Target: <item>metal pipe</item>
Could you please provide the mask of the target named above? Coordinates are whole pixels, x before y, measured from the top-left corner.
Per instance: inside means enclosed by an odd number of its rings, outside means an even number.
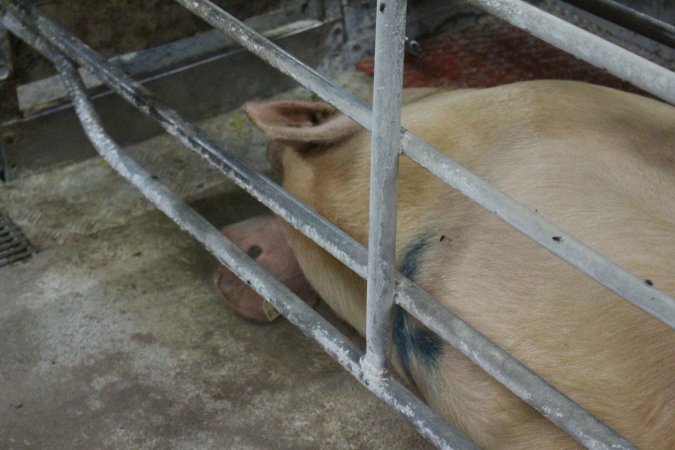
[[[564,3],[570,4],[576,7],[615,24],[660,43],[670,47],[675,47],[675,27],[673,24],[660,20],[634,8],[627,6],[614,0],[564,0]]]
[[[584,30],[520,0],[466,0],[470,3],[498,17],[583,60],[606,70],[610,73],[670,103],[675,105],[675,73],[589,32]]]
[[[233,158],[215,144],[203,139],[204,133],[193,125],[185,126],[178,114],[162,105],[150,93],[137,91],[134,86],[129,84],[127,76],[118,77],[115,68],[110,66],[93,52],[57,26],[53,24],[42,30],[51,40],[61,44],[68,56],[84,65],[146,114],[156,119],[171,133],[188,142],[190,148],[195,149],[210,162],[241,185],[268,206],[292,224],[299,223],[299,230],[309,229],[314,230],[308,236],[364,278],[366,271],[366,252],[359,244],[324,219],[316,216],[314,212],[308,212],[309,224],[300,223],[305,219],[305,207],[291,196],[290,204],[282,205],[277,197],[268,198],[264,196],[265,192],[257,183],[265,187],[270,181],[264,177],[259,180],[246,178],[252,170],[242,161],[237,158]],[[480,342],[480,333],[464,323],[466,334],[464,344],[457,348],[469,358],[472,353],[480,354],[480,347],[485,346],[491,352],[500,352],[499,347],[489,342],[484,344]],[[548,388],[520,398],[536,408],[538,404],[546,405],[548,401],[559,401],[558,397],[563,396],[544,381],[540,380]],[[582,426],[583,435],[592,439],[598,432],[591,421],[589,426]],[[578,439],[572,430],[574,423],[567,424],[564,417],[562,428]],[[22,19],[35,25],[35,19],[19,10]],[[5,24],[15,33],[18,25],[12,21],[8,21],[6,15]],[[506,355],[503,364],[520,364],[513,358]],[[448,326],[441,324],[437,325],[448,333],[452,332],[449,321]],[[486,370],[490,371],[483,358],[476,363]],[[428,302],[428,296],[418,296],[415,301]],[[544,409],[543,414],[550,419],[552,412]],[[527,384],[523,382],[520,389],[528,390]],[[194,130],[200,131],[201,135],[192,134]],[[519,380],[509,380],[513,383],[520,383]],[[42,22],[51,25],[43,17]],[[453,315],[455,321],[462,320]],[[427,320],[423,317],[417,317],[422,321]],[[405,279],[399,274],[399,280]]]
[[[360,363],[362,353],[356,346],[309,306],[258,265],[210,224],[167,188],[155,179],[123,151],[105,132],[98,117],[86,95],[83,82],[74,67],[59,53],[52,50],[46,42],[24,29],[20,37],[39,50],[54,63],[72,99],[82,126],[98,152],[112,167],[138,189],[149,200],[185,231],[198,241],[222,263],[269,301],[291,322],[305,334],[317,341],[322,348],[372,392],[407,419],[417,431],[439,448],[456,449],[476,449],[472,444],[456,432],[397,381],[390,378],[374,378],[362,370]]]
[[[13,67],[12,56],[8,34],[5,28],[0,23],[0,83],[1,83],[8,79],[11,75],[13,71]]]
[[[374,91],[373,98],[372,149],[371,155],[367,295],[366,340],[367,348],[364,366],[382,375],[387,369],[392,338],[394,294],[397,202],[397,181],[399,156],[401,152],[401,112],[406,13],[406,0],[379,0],[376,25]]]
[[[599,254],[515,201],[435,149],[412,133],[402,128],[403,137],[402,144],[404,154],[419,163],[448,184],[490,212],[499,212],[498,217],[573,266],[579,269],[601,284],[675,330],[675,300]],[[339,109],[367,129],[371,129],[372,114],[366,105],[286,52],[207,0],[175,0],[228,35],[256,55]],[[675,93],[675,75],[670,74],[670,92]],[[553,242],[552,237],[561,237]],[[590,275],[585,270],[592,270]]]

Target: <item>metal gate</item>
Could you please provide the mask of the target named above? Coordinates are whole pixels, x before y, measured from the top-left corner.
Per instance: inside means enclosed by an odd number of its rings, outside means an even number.
[[[207,0],[175,0],[273,66],[345,113],[373,134],[369,239],[368,251],[349,236],[222,147],[193,124],[155,98],[153,94],[59,26],[19,0],[0,0],[0,13],[5,28],[40,51],[55,65],[68,91],[85,132],[103,158],[177,224],[207,248],[221,262],[275,306],[290,321],[316,342],[366,387],[402,415],[433,444],[441,448],[475,448],[386,371],[392,328],[392,307],[397,304],[587,448],[635,448],[631,444],[436,301],[394,269],[397,170],[399,154],[403,154],[510,225],[601,284],[669,326],[675,329],[675,300],[600,255],[510,198],[400,126],[401,94],[406,0],[379,0],[377,7],[374,104],[372,109]],[[365,354],[311,308],[263,270],[217,230],[124,153],[106,133],[85,92],[83,82],[73,62],[91,72],[139,110],[159,123],[163,128],[224,173],[254,197],[361,276],[367,279],[367,349]],[[675,103],[675,76],[672,72],[519,0],[468,0],[472,3],[552,44],[598,66],[671,103]]]

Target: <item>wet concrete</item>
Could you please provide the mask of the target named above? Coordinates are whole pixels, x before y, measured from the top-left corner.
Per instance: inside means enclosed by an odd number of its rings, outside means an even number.
[[[0,448],[15,449],[195,448],[280,449],[395,449],[428,448],[426,443],[411,427],[361,386],[307,338],[283,319],[265,327],[244,321],[224,306],[210,279],[217,262],[160,213],[156,211],[98,160],[92,160],[0,186],[0,208],[14,218],[41,251],[28,261],[0,269]],[[161,137],[128,149],[219,227],[261,213],[265,210],[186,150]],[[252,163],[264,170],[263,143],[235,114],[217,118],[204,124],[211,134],[226,140],[233,132]],[[322,305],[320,311],[348,335],[357,337]]]

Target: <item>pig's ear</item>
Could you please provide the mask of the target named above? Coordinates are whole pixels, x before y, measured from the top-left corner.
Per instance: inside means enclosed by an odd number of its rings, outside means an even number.
[[[265,134],[268,139],[296,143],[315,143],[326,144],[338,141],[347,137],[357,131],[359,127],[355,122],[338,112],[331,106],[325,103],[319,102],[289,101],[277,101],[273,102],[251,102],[244,105],[242,109],[251,122]]]

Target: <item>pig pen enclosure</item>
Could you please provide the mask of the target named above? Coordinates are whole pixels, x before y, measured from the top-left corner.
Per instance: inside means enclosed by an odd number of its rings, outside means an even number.
[[[407,420],[429,443],[440,448],[475,448],[472,444],[437,416],[387,369],[394,304],[400,307],[455,348],[587,448],[635,448],[631,444],[444,307],[395,270],[396,173],[400,153],[618,295],[673,328],[675,324],[675,300],[642,279],[617,266],[441,154],[400,125],[401,87],[455,82],[465,86],[486,86],[531,78],[571,78],[607,84],[675,103],[673,6],[656,0],[643,12],[631,3],[600,0],[585,2],[498,0],[471,0],[467,2],[397,1],[212,2],[205,0],[179,0],[175,2],[216,29],[208,31],[202,23],[171,16],[184,32],[200,35],[182,39],[154,23],[158,43],[107,59],[49,17],[60,13],[50,2],[0,0],[0,73],[3,181],[0,210],[25,230],[38,251],[50,240],[68,242],[78,236],[95,236],[102,229],[92,222],[68,236],[32,231],[31,209],[49,208],[29,199],[39,191],[59,190],[61,182],[78,176],[69,167],[91,155],[86,139],[109,165],[222,263],[253,288],[370,391]],[[242,152],[252,140],[215,139],[189,119],[201,120],[257,97],[269,97],[293,86],[265,64],[276,69],[373,132],[369,250],[282,189]],[[147,391],[161,417],[150,420],[150,435],[128,437],[118,424],[120,411],[106,412],[105,400],[74,415],[62,412],[75,431],[31,409],[27,394],[51,398],[65,410],[79,406],[58,399],[57,393],[21,385],[20,377],[42,377],[74,357],[67,349],[54,350],[54,358],[24,354],[20,301],[55,288],[53,268],[77,258],[87,260],[86,274],[100,270],[86,255],[37,255],[24,270],[20,265],[0,270],[0,280],[9,286],[40,270],[51,273],[32,289],[1,288],[8,295],[16,292],[15,325],[5,321],[5,366],[0,388],[8,393],[0,417],[0,435],[9,448],[64,446],[149,446],[261,448],[371,447],[412,448],[423,443],[393,428],[395,421],[372,424],[367,417],[381,412],[368,406],[354,414],[367,426],[354,424],[346,440],[295,441],[280,431],[264,430],[268,437],[221,438],[217,429],[190,428],[182,441],[172,434],[172,422],[188,421],[193,410],[206,417],[216,400],[204,407],[195,391],[183,412],[175,413],[156,392]],[[198,167],[169,163],[174,154],[145,157],[145,169],[123,149],[164,131],[177,139],[245,191],[368,281],[366,351],[351,340],[345,327],[323,317],[268,274],[187,203],[190,189],[214,190],[217,184]],[[356,75],[337,84],[302,61],[334,75],[353,65],[374,76],[372,109],[348,89],[368,81]],[[75,380],[65,396],[93,396],[88,390],[78,394],[77,385],[124,385],[123,379],[99,373],[85,380]],[[55,326],[48,332],[69,336],[68,347],[106,337],[104,328],[82,336],[66,326]],[[36,50],[54,66],[63,87],[42,62],[32,62],[36,74],[25,75],[28,46]],[[53,443],[26,430],[32,419],[52,422]],[[31,245],[11,254],[0,246],[0,257],[12,262],[35,253]],[[125,329],[137,344],[155,344],[156,337],[133,328]],[[88,30],[86,15],[72,22],[94,42],[103,29]],[[540,42],[520,29],[606,71],[596,70]],[[232,115],[225,130],[211,126],[220,135],[233,134],[241,126]],[[106,440],[90,441],[99,426],[114,428]],[[251,216],[250,205],[223,211],[238,217]],[[173,193],[161,181],[181,178],[181,192]],[[294,434],[316,422],[297,416]],[[89,412],[100,419],[99,425],[78,425]],[[353,405],[339,406],[322,414],[348,414]],[[265,416],[273,407],[261,397],[256,407]],[[509,37],[509,45],[499,46],[484,36]],[[133,292],[110,287],[109,300]],[[97,211],[94,219],[114,222],[118,218]],[[119,264],[133,268],[137,252]],[[98,166],[87,168],[93,178],[105,172]],[[210,380],[220,384],[233,373],[229,371]],[[77,360],[79,371],[91,371],[91,364]],[[51,223],[68,228],[59,212]],[[241,22],[227,11],[231,7],[248,20]],[[281,344],[274,344],[279,359],[287,357]],[[128,429],[143,417],[124,418]],[[114,251],[104,262],[115,270]],[[131,50],[122,48],[108,49],[109,56]],[[128,104],[150,120],[135,118]],[[106,186],[101,184],[100,200],[106,202]],[[308,394],[323,396],[326,385]],[[226,198],[240,204],[243,198],[228,194]],[[249,332],[261,339],[268,330]],[[188,345],[180,358],[190,361]],[[56,313],[55,321],[74,317]],[[336,423],[332,433],[347,432]],[[135,199],[126,209],[143,206]],[[120,353],[111,352],[113,368]],[[480,44],[486,52],[471,54]],[[241,429],[228,422],[230,433]],[[72,275],[70,282],[87,282]],[[70,322],[74,329],[85,319]],[[74,134],[80,124],[85,134]],[[129,214],[127,221],[143,219]],[[301,401],[316,401],[304,394]]]

